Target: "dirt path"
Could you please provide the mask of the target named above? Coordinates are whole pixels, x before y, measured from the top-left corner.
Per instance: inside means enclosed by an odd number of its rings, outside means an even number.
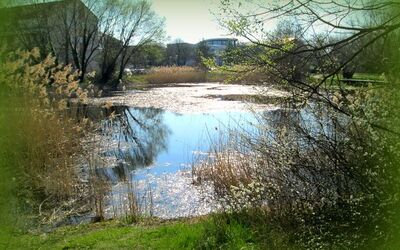
[[[111,97],[98,98],[93,101],[98,104],[110,102],[116,105],[123,105],[135,107],[147,107],[160,108],[172,112],[184,114],[185,113],[206,113],[226,111],[247,111],[250,109],[255,110],[276,109],[277,106],[270,104],[257,104],[245,101],[238,101],[245,98],[233,98],[231,97],[256,96],[260,95],[268,97],[278,98],[287,96],[287,93],[266,87],[258,87],[247,85],[219,84],[218,83],[199,83],[195,84],[177,84],[173,86],[152,88],[144,91],[135,90],[123,92],[119,95]]]

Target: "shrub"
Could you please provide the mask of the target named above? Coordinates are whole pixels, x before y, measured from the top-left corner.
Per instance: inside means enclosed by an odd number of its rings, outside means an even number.
[[[383,95],[391,100],[396,100],[389,92],[373,90],[369,92],[360,91],[351,95],[351,103],[344,104],[346,99],[334,94],[331,101],[346,106],[347,111],[353,113],[353,118],[323,104],[312,103],[299,110],[283,110],[260,115],[256,132],[249,133],[241,132],[229,140],[225,147],[213,154],[211,158],[194,168],[195,180],[213,188],[216,200],[225,213],[248,213],[255,209],[262,209],[273,222],[283,228],[292,228],[299,244],[307,248],[328,247],[370,247],[382,244],[391,237],[389,231],[394,232],[399,228],[395,225],[389,226],[394,220],[395,208],[398,204],[398,178],[396,170],[399,144],[390,139],[394,134],[375,127],[372,122],[384,125],[387,121],[388,113],[380,111],[394,109],[381,102]],[[391,123],[384,126],[396,128]]]

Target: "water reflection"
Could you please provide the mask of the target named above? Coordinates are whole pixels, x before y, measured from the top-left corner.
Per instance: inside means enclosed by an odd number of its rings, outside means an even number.
[[[286,109],[270,110],[256,114],[249,112],[223,112],[208,114],[188,114],[182,115],[151,108],[135,108],[123,106],[104,108],[86,106],[72,109],[78,119],[88,118],[100,124],[99,131],[103,139],[101,153],[103,157],[115,159],[109,164],[95,169],[97,175],[107,179],[111,186],[106,195],[105,208],[106,216],[111,217],[125,215],[133,206],[142,213],[165,218],[192,216],[209,213],[214,209],[214,204],[203,202],[207,195],[212,196],[212,188],[207,186],[195,187],[192,183],[191,163],[203,158],[208,158],[210,150],[215,146],[226,144],[221,139],[229,131],[247,133],[246,139],[255,141],[249,143],[261,148],[248,147],[247,150],[257,150],[264,155],[265,148],[272,148],[284,138],[299,145],[299,153],[306,153],[315,144],[308,138],[318,138],[318,134],[327,138],[337,137],[337,125],[345,126],[347,122],[339,117],[333,123],[332,114],[322,110],[316,112],[314,107],[308,107],[300,110]],[[311,173],[302,171],[303,175],[309,177]],[[299,129],[307,130],[307,136]]]
[[[133,193],[135,198],[135,206],[143,213],[165,218],[199,215],[209,213],[212,209],[210,205],[203,202],[205,192],[192,185],[191,166],[192,162],[208,154],[211,144],[227,130],[231,128],[241,127],[242,128],[251,127],[249,121],[257,122],[251,113],[241,112],[230,113],[224,112],[209,114],[190,114],[182,115],[164,111],[158,109],[115,107],[109,110],[103,111],[106,116],[114,113],[115,118],[102,120],[101,132],[107,139],[107,147],[102,154],[107,157],[115,157],[117,165],[97,169],[97,173],[108,178],[112,186],[106,202],[106,213],[110,216],[120,216],[126,214],[132,205],[128,194]]]
[[[163,115],[164,111],[160,109],[142,108],[130,108],[126,106],[113,106],[106,108],[95,106],[73,106],[70,111],[77,120],[88,118],[99,125],[99,133],[101,136],[101,155],[108,159],[112,159],[108,165],[101,167],[96,165],[96,171],[101,175],[105,176],[114,183],[126,179],[128,175],[132,170],[146,167],[152,165],[159,154],[166,151],[168,138],[170,134],[170,130],[163,121]]]
[[[114,118],[103,121],[102,130],[103,135],[109,138],[107,145],[108,149],[104,152],[104,156],[109,157],[114,157],[117,161],[117,166],[111,171],[107,170],[109,177],[113,179],[122,180],[126,179],[129,172],[135,169],[146,167],[152,165],[159,154],[166,151],[168,138],[170,134],[170,130],[163,121],[163,111],[159,109],[129,108],[124,107],[116,107],[112,110]]]

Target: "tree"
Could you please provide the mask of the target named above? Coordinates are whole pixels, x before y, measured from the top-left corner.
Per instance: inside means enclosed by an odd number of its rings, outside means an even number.
[[[194,57],[193,54],[194,47],[192,44],[186,43],[182,40],[181,39],[177,39],[172,43],[167,45],[167,56],[169,65],[172,65],[183,66],[190,62]]]
[[[319,87],[333,76],[339,73],[353,62],[367,49],[380,42],[387,41],[389,37],[394,35],[400,28],[399,3],[395,1],[343,1],[333,1],[295,0],[275,2],[266,4],[261,1],[250,1],[250,7],[238,9],[234,7],[238,1],[225,0],[221,2],[221,8],[226,17],[222,22],[231,33],[243,37],[252,43],[269,49],[277,53],[283,53],[282,56],[293,55],[301,55],[304,60],[313,60],[309,53],[324,55],[324,60],[333,61],[332,55],[339,50],[346,51],[346,58],[339,60],[329,73],[325,74],[318,83],[311,85],[305,81],[291,79],[277,69],[273,73],[293,85],[314,95],[319,95]],[[275,44],[267,26],[272,21],[282,20],[282,18],[296,20],[300,29],[296,36],[304,43],[295,50],[287,50],[287,47]],[[323,36],[329,41],[322,44],[313,42],[317,36]],[[266,59],[259,64],[267,65],[274,69],[275,65]],[[380,16],[374,20],[362,17]]]
[[[66,0],[60,1],[28,0],[26,5],[1,10],[2,16],[9,25],[2,25],[2,29],[7,28],[2,32],[8,36],[12,49],[20,48],[27,49],[38,46],[44,56],[50,53],[54,55],[59,63],[72,64],[80,73],[80,81],[84,82],[86,74],[90,70],[100,71],[100,79],[102,84],[108,83],[117,71],[116,84],[121,79],[125,67],[133,54],[143,46],[153,41],[160,40],[163,36],[163,19],[159,18],[151,9],[151,4],[144,0],[136,1],[98,0]],[[48,8],[56,8],[56,12],[49,12]],[[15,40],[20,41],[15,44]]]
[[[111,27],[112,16],[106,16],[110,7],[112,4],[111,0],[98,1],[92,0],[68,0],[58,1],[28,0],[22,5],[11,6],[11,8],[3,9],[7,14],[7,31],[5,32],[13,42],[9,47],[11,50],[19,48],[25,49],[40,48],[43,58],[50,53],[54,55],[60,64],[72,64],[76,69],[80,71],[80,81],[84,82],[87,71],[96,69],[95,60],[98,55],[101,43],[106,33]],[[50,13],[48,10],[53,8],[58,10]]]
[[[59,30],[59,35],[55,37],[61,45],[65,40],[65,45],[63,46],[64,52],[60,53],[64,56],[64,62],[69,64],[71,55],[73,64],[80,72],[80,79],[83,83],[89,66],[94,60],[98,53],[102,42],[105,38],[105,35],[112,26],[110,25],[112,16],[107,15],[112,3],[109,1],[84,0],[84,2],[77,0],[69,1],[59,13],[58,16],[62,22],[59,26],[54,27]]]
[[[200,66],[204,67],[203,63],[203,59],[206,58],[211,58],[212,56],[209,46],[207,46],[206,41],[202,40],[204,41],[199,42],[196,46],[195,53],[195,60],[197,65],[202,65]]]
[[[133,65],[136,68],[152,66],[160,66],[165,64],[166,62],[166,49],[163,45],[155,43],[153,43],[142,47],[142,48],[134,53],[129,63]]]
[[[284,226],[300,224],[299,231],[312,232],[303,240],[309,244],[315,240],[319,245],[306,245],[306,249],[323,246],[321,239],[325,238],[326,247],[343,246],[358,248],[381,248],[391,238],[398,238],[398,232],[400,181],[398,169],[400,158],[399,152],[400,122],[398,117],[389,114],[399,109],[400,78],[399,63],[400,1],[364,1],[356,0],[336,1],[298,0],[270,2],[258,1],[246,1],[248,6],[237,8],[237,2],[243,6],[243,1],[221,0],[222,10],[226,15],[222,22],[234,34],[248,40],[252,44],[243,50],[256,53],[239,59],[239,64],[264,71],[281,85],[293,95],[280,104],[287,108],[278,123],[267,121],[265,127],[261,128],[260,136],[245,136],[244,145],[238,144],[248,158],[248,148],[252,148],[257,160],[244,164],[255,171],[253,180],[258,180],[266,186],[265,200],[271,215]],[[339,77],[340,72],[350,77],[360,66],[379,69],[384,73],[387,83],[371,87],[349,88]],[[309,64],[315,66],[316,75],[312,77],[294,77],[292,66]],[[297,25],[285,25],[281,32],[272,32],[268,26],[272,21],[276,23],[282,20],[293,20]],[[368,52],[372,50],[375,54],[379,54],[374,63]],[[302,74],[307,73],[307,66],[298,71]],[[366,64],[363,58],[370,58]],[[341,241],[347,237],[349,242]],[[258,167],[253,166],[261,161]],[[310,208],[311,214],[305,211]]]
[[[151,4],[145,0],[131,2],[129,1],[120,1],[113,3],[109,11],[109,16],[115,17],[112,24],[113,28],[106,32],[107,37],[103,42],[103,46],[101,66],[101,78],[100,80],[103,85],[108,83],[112,79],[114,71],[118,71],[118,74],[114,80],[113,86],[115,87],[122,78],[124,70],[134,53],[146,45],[163,37],[163,30],[164,20],[158,17],[151,9]],[[118,40],[118,43],[115,42],[114,38]]]

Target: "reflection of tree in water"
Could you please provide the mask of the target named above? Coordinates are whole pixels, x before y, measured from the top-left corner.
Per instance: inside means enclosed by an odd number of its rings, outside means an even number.
[[[159,109],[145,108],[131,108],[124,106],[113,106],[109,108],[104,108],[96,106],[83,106],[75,107],[71,111],[77,119],[87,118],[96,123],[101,123],[101,133],[107,142],[106,149],[104,155],[111,157],[116,157],[119,166],[114,170],[118,176],[122,176],[118,172],[125,172],[125,170],[148,166],[152,164],[159,153],[163,152],[167,147],[167,138],[170,132],[168,128],[163,122],[163,110]]]
[[[124,164],[130,167],[143,167],[152,164],[157,155],[165,150],[167,146],[166,139],[170,132],[169,130],[163,122],[163,111],[160,109],[138,108],[129,108],[121,106],[119,107],[113,107],[110,111],[115,113],[115,118],[107,120],[103,123],[103,132],[107,135],[111,135],[114,142],[118,144],[108,153],[120,160],[123,160]]]

